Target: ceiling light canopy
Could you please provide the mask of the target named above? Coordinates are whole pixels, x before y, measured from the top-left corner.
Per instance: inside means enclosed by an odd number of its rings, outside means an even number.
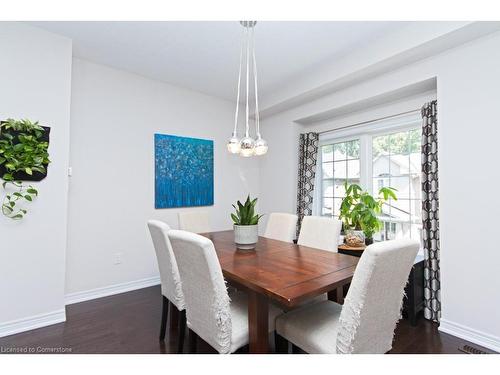
[[[240,51],[239,70],[237,88],[237,94],[236,107],[233,132],[227,143],[227,148],[230,153],[234,154],[238,154],[244,157],[248,157],[256,155],[263,155],[267,152],[268,148],[267,142],[261,137],[260,130],[258,99],[257,68],[255,53],[255,44],[254,31],[257,21],[241,21],[240,23],[244,29],[243,33],[244,35]],[[242,70],[244,56],[246,61],[245,76],[245,134],[241,140],[238,136],[238,126]],[[250,85],[250,76],[253,75],[255,104],[254,109],[254,120],[256,135],[256,140],[250,136],[250,105],[249,101]]]

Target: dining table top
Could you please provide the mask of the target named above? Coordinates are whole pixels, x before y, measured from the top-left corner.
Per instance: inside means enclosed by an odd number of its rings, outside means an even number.
[[[224,275],[227,280],[233,282],[278,302],[283,305],[291,308],[317,296],[331,291],[348,283],[352,278],[359,258],[334,252],[312,248],[291,243],[260,237],[254,250],[238,250],[234,242],[234,234],[232,230],[201,234],[213,242]]]

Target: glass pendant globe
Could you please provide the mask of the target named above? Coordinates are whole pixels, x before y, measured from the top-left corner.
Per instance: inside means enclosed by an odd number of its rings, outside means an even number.
[[[268,148],[267,141],[261,138],[258,138],[255,142],[255,155],[263,155],[267,153]]]
[[[228,140],[227,144],[227,148],[230,153],[235,154],[239,154],[240,152],[241,147],[240,145],[240,141],[237,136],[233,136]]]
[[[241,149],[240,151],[240,155],[244,157],[249,157],[253,155],[254,155],[255,146],[255,142],[253,138],[249,137],[245,137],[241,140],[240,145]]]

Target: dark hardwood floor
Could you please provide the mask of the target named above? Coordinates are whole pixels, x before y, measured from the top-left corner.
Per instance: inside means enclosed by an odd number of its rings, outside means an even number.
[[[98,353],[171,353],[176,351],[176,342],[177,332],[168,330],[165,342],[160,342],[158,338],[160,324],[161,302],[160,288],[157,286],[67,306],[67,322],[6,337],[0,339],[0,352],[24,352],[30,349],[35,352]],[[417,327],[410,326],[407,320],[401,320],[397,327],[392,353],[462,353],[457,349],[470,342],[439,332],[436,325],[420,317]],[[197,347],[199,353],[215,353],[206,343],[199,343]]]

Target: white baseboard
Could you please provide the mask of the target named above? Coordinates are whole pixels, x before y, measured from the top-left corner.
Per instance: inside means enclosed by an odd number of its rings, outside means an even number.
[[[65,297],[65,304],[67,305],[94,299],[122,293],[161,284],[160,283],[160,278],[158,276],[149,278],[94,289],[86,291],[67,294]],[[3,337],[43,327],[67,321],[66,316],[65,309],[61,309],[53,312],[41,314],[4,323],[0,323],[0,337]]]
[[[460,324],[445,320],[446,319],[441,319],[439,327],[439,331],[455,336],[500,353],[500,338],[481,331],[476,330],[469,327],[464,326]]]
[[[135,290],[144,288],[160,284],[160,276],[154,276],[156,277],[147,278],[134,281],[117,284],[85,291],[79,292],[70,293],[65,296],[65,304],[68,305],[81,302],[104,297],[122,293]]]
[[[61,309],[53,312],[41,314],[29,317],[11,321],[0,324],[0,337],[3,337],[51,325],[67,321],[66,319],[65,309]]]

